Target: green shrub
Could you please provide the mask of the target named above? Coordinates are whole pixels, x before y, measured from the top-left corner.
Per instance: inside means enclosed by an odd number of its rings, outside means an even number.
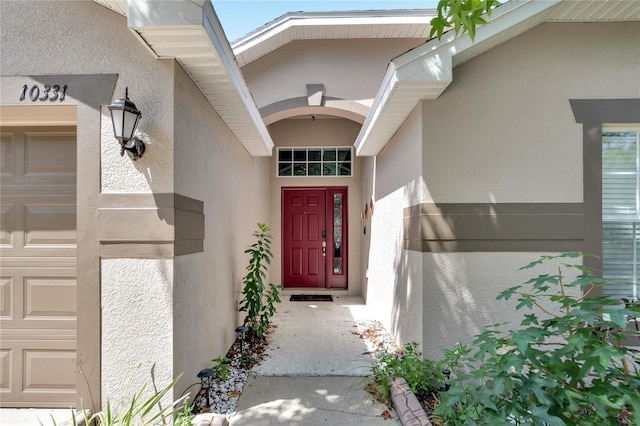
[[[247,312],[244,324],[259,337],[266,331],[276,310],[275,304],[280,303],[279,292],[280,286],[270,284],[267,291],[264,281],[267,269],[273,256],[270,249],[271,242],[270,227],[264,224],[258,223],[258,230],[252,234],[258,240],[244,252],[251,255],[250,262],[246,269],[248,273],[243,279],[243,297],[240,303],[239,311]]]
[[[373,383],[369,385],[367,389],[373,393],[377,399],[391,407],[390,396],[390,390],[391,382],[396,378],[401,377],[405,378],[413,393],[420,398],[439,389],[442,377],[438,367],[433,361],[426,359],[422,359],[422,354],[417,349],[417,343],[412,342],[405,345],[402,354],[392,353],[386,351],[376,355],[376,361],[372,367],[373,379]]]
[[[628,318],[640,316],[640,309],[631,305],[626,307],[618,301],[605,297],[595,297],[596,290],[608,283],[582,266],[563,262],[583,255],[579,253],[566,253],[559,256],[545,256],[521,269],[528,269],[547,262],[557,262],[557,274],[544,274],[530,280],[523,286],[515,286],[504,291],[496,298],[506,300],[517,296],[517,310],[528,308],[532,312],[524,315],[520,329],[501,332],[498,325],[488,327],[473,341],[473,350],[461,345],[445,352],[445,361],[451,371],[451,389],[441,393],[442,400],[435,411],[436,420],[447,425],[496,425],[500,424],[560,426],[565,425],[601,425],[640,424],[640,357],[621,345]],[[577,277],[567,283],[563,274],[565,270],[578,271]]]
[[[212,369],[216,377],[221,381],[225,381],[229,378],[230,374],[231,360],[226,357],[219,357],[212,360],[213,364]]]

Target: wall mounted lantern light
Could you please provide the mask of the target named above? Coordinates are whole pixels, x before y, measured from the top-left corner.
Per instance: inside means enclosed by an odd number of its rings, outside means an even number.
[[[108,107],[111,113],[111,117],[115,136],[121,145],[121,157],[125,150],[132,152],[134,160],[141,157],[145,151],[145,145],[143,141],[134,135],[135,130],[141,116],[141,112],[136,107],[134,103],[129,100],[128,95],[128,86],[125,91],[125,97],[116,100]]]

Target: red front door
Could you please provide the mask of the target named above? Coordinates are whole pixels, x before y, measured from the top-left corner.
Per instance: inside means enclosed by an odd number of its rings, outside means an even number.
[[[282,259],[283,263],[283,286],[290,288],[300,287],[319,288],[346,288],[346,255],[347,251],[346,240],[346,187],[332,188],[283,188],[282,193],[283,239]]]
[[[323,232],[326,238],[325,219],[326,208],[325,203],[326,194],[324,189],[284,189],[283,194],[284,219],[283,238],[284,265],[283,277],[284,287],[325,287],[325,259],[326,255],[323,251]]]

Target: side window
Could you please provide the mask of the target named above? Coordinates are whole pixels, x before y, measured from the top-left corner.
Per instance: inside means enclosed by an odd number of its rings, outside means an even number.
[[[636,128],[604,128],[602,138],[602,170],[603,260],[603,277],[609,281],[620,283],[605,288],[605,294],[615,298],[638,299],[638,289],[636,284],[640,275],[640,134],[640,127]]]

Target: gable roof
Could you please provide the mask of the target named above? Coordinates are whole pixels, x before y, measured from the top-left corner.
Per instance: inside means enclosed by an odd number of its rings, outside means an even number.
[[[433,10],[400,10],[333,12],[295,12],[286,14],[233,43],[233,52],[209,0],[154,1],[150,0],[93,0],[129,18],[129,27],[157,56],[176,58],[251,155],[271,155],[273,143],[238,66],[250,62],[294,40],[368,38],[428,38]],[[495,9],[488,24],[478,28],[473,43],[467,33],[457,38],[451,31],[443,35],[442,40],[433,39],[391,61],[355,144],[357,155],[377,155],[399,128],[420,100],[437,99],[453,80],[453,68],[544,22],[610,22],[640,19],[640,0],[511,0]],[[147,13],[153,1],[153,14]]]
[[[494,10],[488,24],[477,28],[475,41],[471,41],[468,33],[456,38],[453,31],[444,34],[441,40],[434,39],[394,59],[390,63],[372,106],[355,143],[357,155],[377,155],[400,127],[410,113],[421,100],[437,99],[453,80],[453,68],[534,27],[543,22],[583,22],[640,20],[640,2],[633,0],[517,0],[503,4]]]
[[[139,0],[132,1],[122,0],[93,0],[127,17],[130,30],[159,58],[173,58],[178,61],[248,152],[254,156],[270,156],[274,145],[232,52],[221,25],[209,0],[167,1]]]
[[[408,10],[373,10],[318,12],[290,12],[259,28],[231,43],[232,48],[241,67],[295,40],[330,39],[412,38],[427,39],[430,31],[430,20],[436,15],[435,10],[417,9]]]

